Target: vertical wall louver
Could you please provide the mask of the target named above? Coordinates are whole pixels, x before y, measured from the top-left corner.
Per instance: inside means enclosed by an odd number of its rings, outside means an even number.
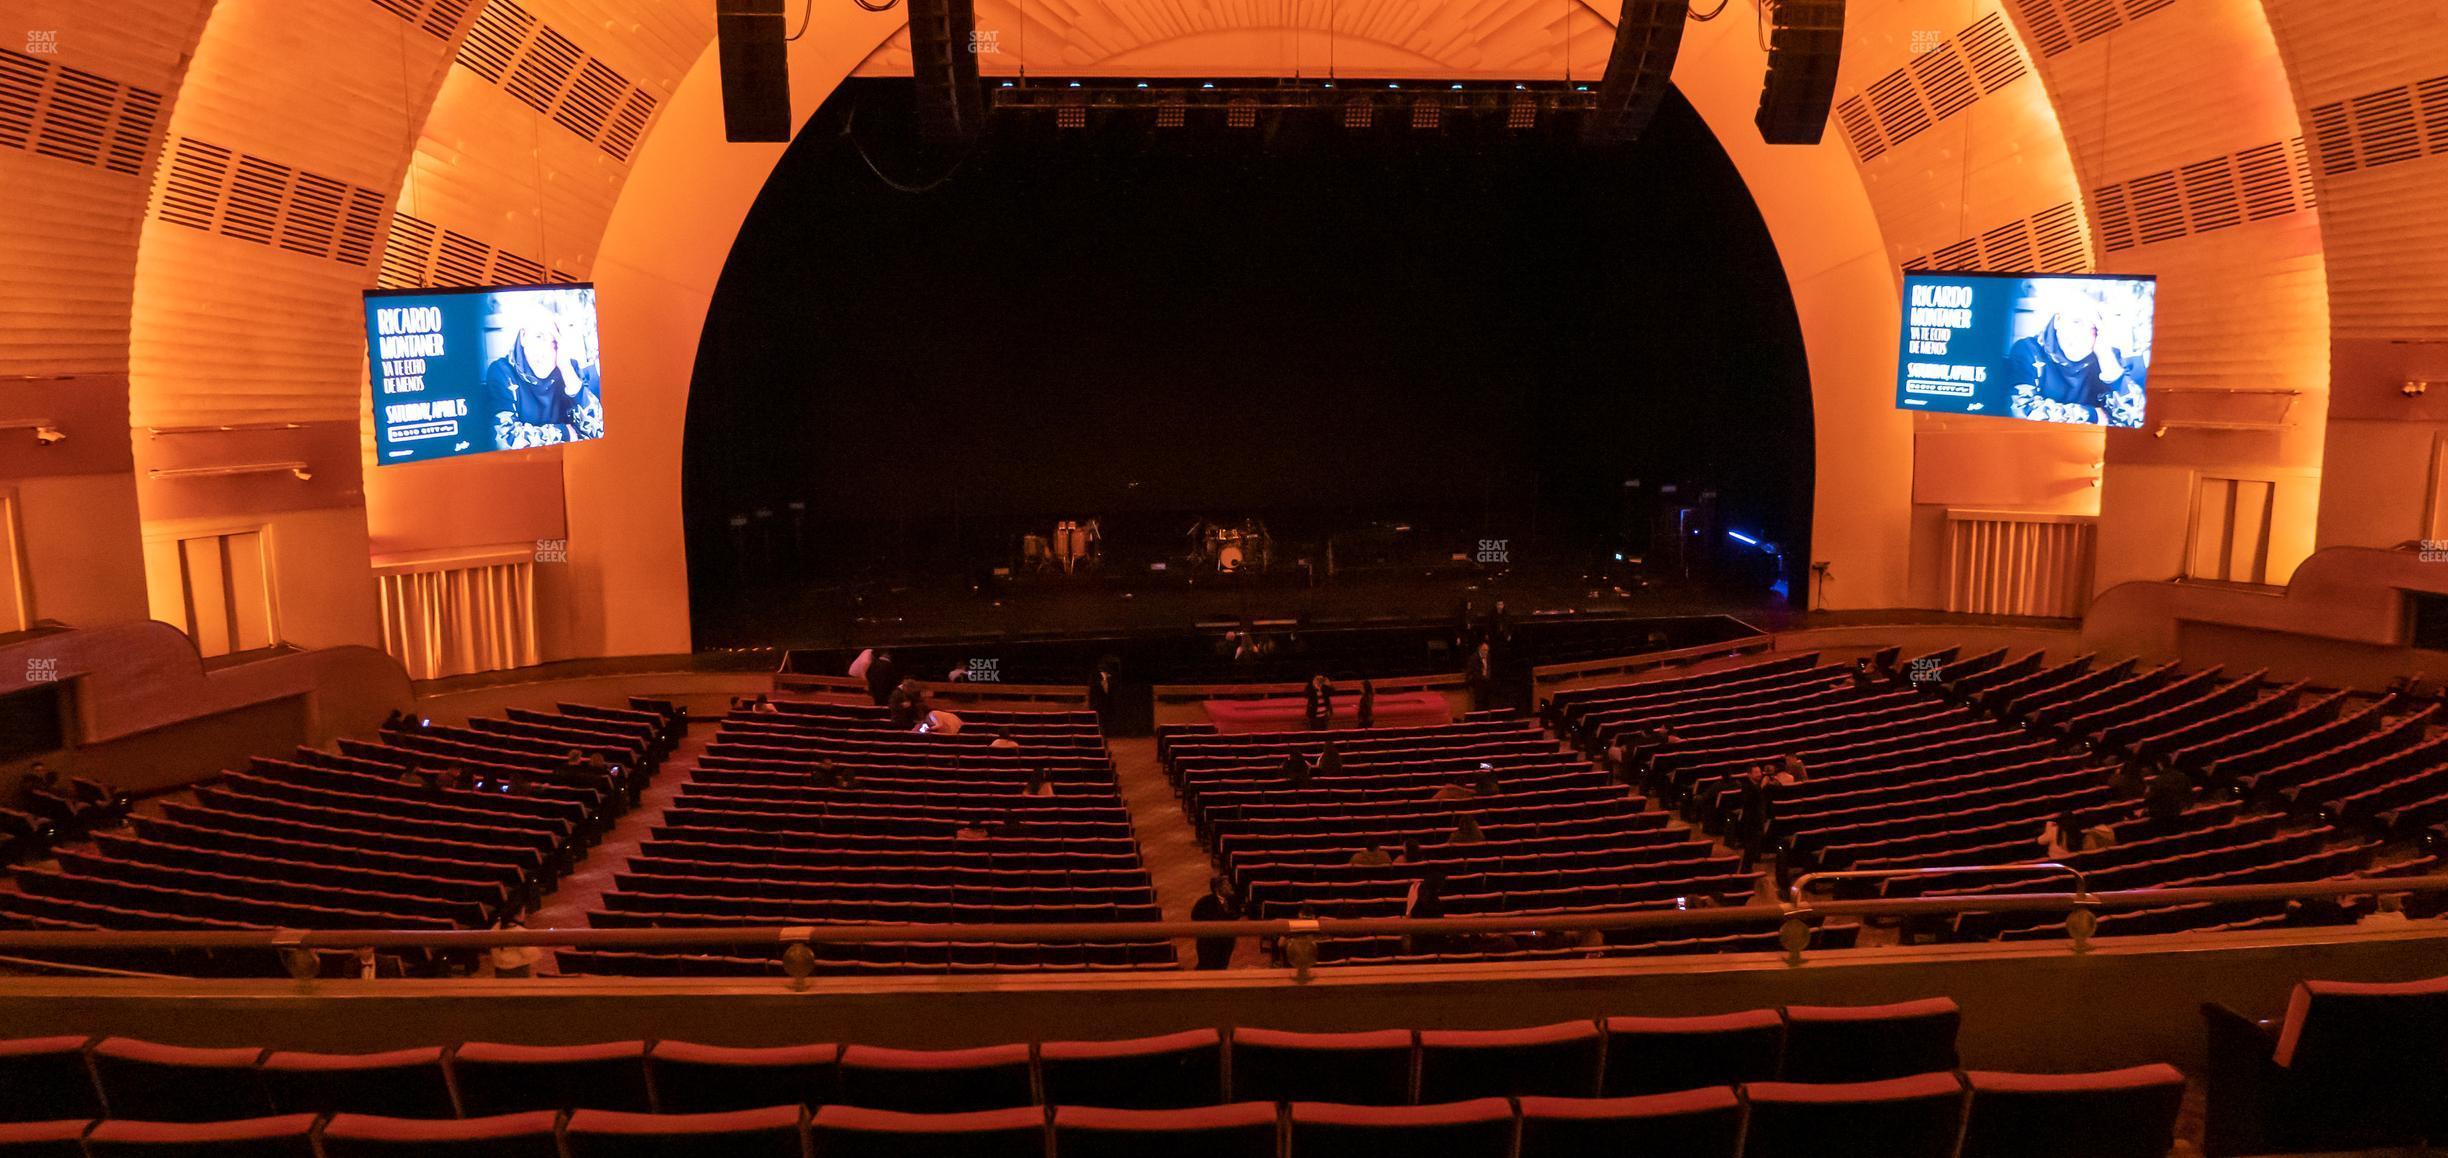
[[[2228,155],[2215,157],[2094,189],[2091,201],[2105,251],[2114,252],[2283,216],[2315,207],[2308,173],[2294,161],[2301,143],[2275,142]]]
[[[376,191],[192,138],[180,137],[169,146],[155,215],[163,221],[258,245],[274,246],[309,257],[363,266],[371,257],[372,239],[382,217],[383,197]]]
[[[141,175],[160,119],[162,94],[11,50],[0,49],[0,147],[25,150],[40,156],[130,176]]]
[[[1983,96],[1996,92],[2024,76],[2027,71],[2001,13],[1993,13],[1946,40],[1920,47],[1909,64],[1867,84],[1862,92],[1838,102],[1834,116],[1857,160],[1866,162],[1972,107]]]
[[[547,268],[542,262],[504,250],[471,236],[437,228],[434,224],[408,214],[394,214],[391,232],[386,243],[377,284],[386,289],[544,284]],[[554,270],[552,281],[576,281]]]
[[[2311,156],[2323,176],[2336,176],[2400,163],[2428,155],[2448,154],[2448,75],[2441,75],[2335,102],[2318,105],[2311,110]]]
[[[616,160],[628,161],[659,103],[653,95],[512,0],[492,0],[481,11],[458,53],[457,63]]]
[[[2175,0],[2016,0],[2016,5],[2043,54],[2052,57],[2108,34],[2129,23],[2168,8]]]
[[[1914,271],[2081,273],[2091,268],[2080,215],[2075,206],[2066,202],[1903,262],[1903,268]]]

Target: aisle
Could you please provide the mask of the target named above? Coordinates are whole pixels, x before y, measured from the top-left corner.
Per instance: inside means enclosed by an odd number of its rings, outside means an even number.
[[[646,788],[638,805],[622,816],[597,844],[526,919],[529,927],[587,927],[585,912],[599,905],[601,896],[613,888],[613,874],[624,869],[641,847],[694,770],[697,760],[714,736],[715,722],[710,716],[699,721],[666,759],[653,781]],[[691,712],[704,710],[692,703]]]
[[[1214,869],[1206,850],[1200,845],[1156,756],[1153,738],[1110,739],[1108,744],[1116,769],[1118,790],[1130,813],[1142,856],[1156,890],[1158,903],[1166,920],[1187,920],[1197,899],[1206,893]],[[1252,940],[1244,940],[1233,961],[1236,967],[1264,964]],[[1181,939],[1176,946],[1186,969],[1194,959],[1193,942]]]

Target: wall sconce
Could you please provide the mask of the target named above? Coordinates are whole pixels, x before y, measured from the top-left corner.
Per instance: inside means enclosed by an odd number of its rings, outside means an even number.
[[[65,441],[68,436],[49,419],[39,419],[0,424],[0,430],[28,430],[32,431],[38,445],[47,446]]]
[[[248,475],[288,473],[300,482],[311,481],[313,476],[308,463],[301,461],[280,462],[211,467],[156,469],[148,471],[148,476],[156,481],[244,476]]]
[[[2432,383],[2430,381],[2417,379],[2404,381],[2400,387],[2400,391],[2403,396],[2411,398],[2424,395]]]

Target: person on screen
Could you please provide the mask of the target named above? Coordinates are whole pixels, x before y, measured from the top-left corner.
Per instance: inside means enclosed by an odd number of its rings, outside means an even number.
[[[2010,411],[2014,417],[2058,422],[2139,427],[2143,417],[2143,382],[2147,372],[2146,358],[2134,348],[2131,321],[2109,315],[2090,297],[2077,293],[2059,300],[2041,331],[2014,341],[2001,367],[2010,394]]]
[[[552,312],[538,308],[522,319],[511,347],[486,370],[485,386],[499,449],[519,449],[601,437],[603,430],[601,400],[594,382],[579,369]]]

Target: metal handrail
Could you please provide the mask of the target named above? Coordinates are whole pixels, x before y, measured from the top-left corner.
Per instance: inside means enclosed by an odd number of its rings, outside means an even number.
[[[1977,874],[2022,874],[2044,870],[2070,875],[2075,879],[2075,896],[2088,895],[2087,876],[2083,871],[2058,862],[2050,861],[1999,865],[1936,866],[1856,870],[1835,870],[1806,873],[1791,883],[1789,904],[1804,907],[1806,891],[1812,882],[1852,879],[1888,879],[1970,873]]]
[[[697,926],[636,929],[520,928],[485,930],[0,930],[0,951],[77,948],[294,949],[334,948],[485,949],[500,946],[591,948],[679,947],[765,943],[785,945],[890,941],[1107,942],[1210,937],[1340,937],[1724,926],[1809,917],[1858,917],[2017,911],[2105,911],[2191,904],[2448,891],[2448,874],[2288,883],[2079,892],[2026,893],[1797,904],[1780,903],[1723,908],[1642,910],[1568,915],[1276,920],[1115,922],[1111,923]]]

